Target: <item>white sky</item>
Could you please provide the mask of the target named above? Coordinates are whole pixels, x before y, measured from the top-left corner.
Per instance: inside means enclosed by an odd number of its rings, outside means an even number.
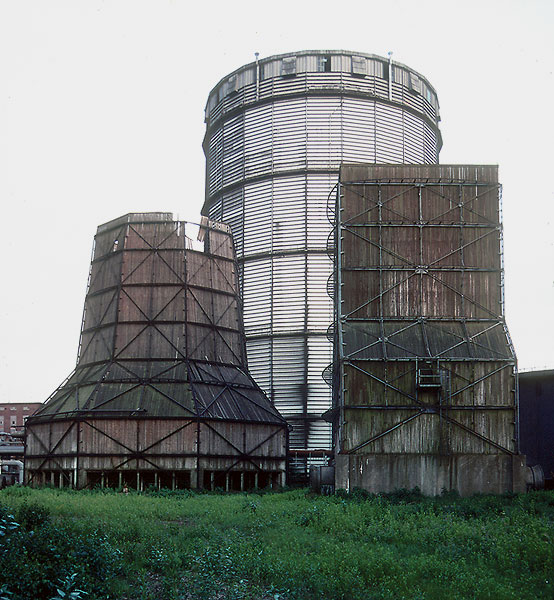
[[[425,75],[436,89],[441,107],[443,140],[441,163],[499,164],[504,193],[506,312],[521,369],[554,368],[554,236],[550,163],[553,138],[553,54],[554,2],[549,0],[493,1],[406,0],[326,2],[322,1],[234,2],[216,0],[206,4],[173,0],[0,0],[0,193],[2,224],[0,239],[0,401],[43,402],[74,368],[93,237],[98,225],[128,212],[171,211],[180,218],[197,221],[204,196],[203,111],[209,90],[227,73],[253,60],[255,50],[264,56],[304,49],[343,49],[392,56]]]

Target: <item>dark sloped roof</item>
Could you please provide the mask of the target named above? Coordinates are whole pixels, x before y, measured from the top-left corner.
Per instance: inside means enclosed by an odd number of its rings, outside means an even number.
[[[405,359],[416,358],[431,358],[447,360],[462,360],[466,359],[487,360],[515,360],[503,323],[493,322],[434,321],[423,319],[415,321],[379,321],[347,322],[343,327],[344,358],[354,360]]]
[[[196,417],[219,420],[281,423],[285,422],[249,374],[237,366],[194,361],[115,361],[107,364],[78,368],[33,417],[38,419],[63,418],[69,416],[140,416],[161,418],[166,417]]]

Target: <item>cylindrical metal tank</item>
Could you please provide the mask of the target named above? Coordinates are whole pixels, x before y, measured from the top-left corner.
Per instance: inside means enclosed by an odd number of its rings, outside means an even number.
[[[328,198],[338,179],[339,165],[344,162],[408,163],[437,163],[441,142],[437,95],[424,76],[402,64],[371,54],[321,50],[299,52],[274,56],[245,65],[222,79],[209,94],[206,110],[206,133],[204,146],[207,162],[205,215],[232,226],[241,276],[249,367],[254,377],[293,427],[290,437],[291,449],[331,448],[331,426],[320,417],[331,406],[331,391],[320,375],[332,359],[332,346],[326,335],[334,311],[325,287],[333,267],[326,251],[331,226],[328,217]],[[306,458],[291,463],[292,471],[306,469]]]

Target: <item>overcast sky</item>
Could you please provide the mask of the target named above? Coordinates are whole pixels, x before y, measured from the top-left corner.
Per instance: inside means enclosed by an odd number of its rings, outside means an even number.
[[[441,108],[443,140],[441,163],[499,164],[503,191],[507,320],[522,370],[554,367],[554,229],[551,166],[553,132],[553,55],[554,1],[348,1],[335,3],[306,1],[193,3],[180,0],[65,0],[0,0],[0,193],[2,223],[0,241],[0,401],[43,402],[74,368],[93,238],[98,225],[128,212],[171,211],[183,219],[197,221],[204,196],[203,113],[209,91],[225,74],[253,60],[256,50],[262,57],[304,49],[343,49],[392,56],[426,76],[437,91]]]

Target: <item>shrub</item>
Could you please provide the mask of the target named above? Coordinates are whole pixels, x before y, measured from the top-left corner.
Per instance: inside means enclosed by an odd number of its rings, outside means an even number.
[[[107,598],[109,580],[118,573],[121,565],[121,553],[110,544],[106,537],[96,533],[89,537],[74,532],[64,526],[51,524],[47,510],[23,505],[19,512],[26,519],[24,528],[9,514],[0,518],[0,557],[2,565],[0,572],[0,585],[4,585],[3,594],[11,600],[49,600],[53,597],[77,600],[85,595],[85,590],[94,598]]]
[[[28,531],[32,531],[49,522],[50,518],[50,514],[48,510],[40,505],[23,503],[16,512],[16,518],[23,528]]]

